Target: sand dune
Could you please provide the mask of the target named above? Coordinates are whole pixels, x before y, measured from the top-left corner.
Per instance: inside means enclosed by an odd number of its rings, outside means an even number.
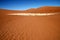
[[[60,40],[59,36],[60,38],[60,15],[46,16],[13,16],[5,15],[1,15],[0,18],[0,40]]]
[[[42,7],[41,7],[33,9],[34,8],[24,11],[26,12],[37,13],[51,13],[60,12],[60,7],[48,6],[44,6]]]
[[[25,11],[21,11],[17,10],[19,11],[15,10],[7,10],[1,9],[0,12],[0,40],[60,40],[60,12],[59,14],[60,10],[60,7],[51,7],[53,8],[47,7],[44,7],[40,8],[36,8],[39,10],[35,11],[36,9],[31,10],[31,9]],[[27,16],[13,15],[5,15],[8,14],[17,13],[15,14],[19,13],[23,13],[21,12],[27,13],[25,12],[29,13],[27,12],[31,13],[32,12],[36,13],[37,12],[38,13],[43,12],[40,14],[44,13],[48,13],[47,12],[51,13],[55,13],[58,12],[58,14],[56,15],[40,16]]]
[[[60,6],[45,6],[37,8],[33,8],[26,10],[12,10],[0,9],[0,13],[57,13],[58,12],[59,14],[60,10]]]

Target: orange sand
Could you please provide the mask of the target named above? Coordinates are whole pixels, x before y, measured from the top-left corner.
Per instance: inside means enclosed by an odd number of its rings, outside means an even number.
[[[40,7],[42,8],[38,8],[35,10],[36,9],[31,9],[24,11],[8,10],[3,10],[5,9],[0,10],[0,40],[60,40],[60,14],[52,16],[9,16],[4,14],[13,13],[19,13],[23,12],[25,12],[23,13],[28,12],[26,13],[31,12],[37,13],[35,12],[39,13],[43,12],[41,13],[45,12],[44,13],[50,12],[48,13],[53,13],[60,12],[60,7]]]
[[[10,13],[56,13],[56,12],[60,13],[60,6],[45,6],[37,8],[33,8],[26,10],[12,10],[0,9],[0,13],[5,13],[3,14]]]
[[[60,40],[60,15],[48,16],[39,16],[41,17],[37,16],[10,16],[4,15],[2,16],[1,14],[0,19],[0,40]]]

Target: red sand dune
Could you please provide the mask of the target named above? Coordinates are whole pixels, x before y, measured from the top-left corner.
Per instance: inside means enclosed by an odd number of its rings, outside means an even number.
[[[60,7],[56,7],[50,6],[52,7],[48,6],[43,6],[45,7],[35,8],[37,9],[32,9],[26,10],[26,12],[37,13],[49,13],[60,12]]]
[[[60,40],[60,15],[58,14],[59,15],[45,16],[13,16],[3,15],[2,13],[2,16],[0,12],[0,40]],[[7,12],[6,11],[6,13],[7,13]],[[8,13],[9,13],[9,12],[8,11]]]
[[[60,12],[60,6],[43,6],[45,7],[35,8],[34,8],[26,10],[22,11],[24,10],[10,10],[0,9],[0,12],[3,13],[51,13]]]

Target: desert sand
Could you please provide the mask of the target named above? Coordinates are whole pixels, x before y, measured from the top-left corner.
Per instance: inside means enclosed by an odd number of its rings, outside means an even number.
[[[0,13],[5,13],[3,14],[12,13],[60,13],[60,6],[44,6],[42,7],[36,8],[32,8],[25,10],[10,10],[4,9],[0,9]]]
[[[60,14],[48,16],[19,16],[7,15],[3,14],[5,13],[0,13],[0,40],[60,40]],[[7,11],[6,13],[8,14]]]
[[[0,40],[60,40],[59,36],[60,38],[60,15],[48,16],[40,16],[42,17],[38,16],[14,16],[2,15],[4,16],[0,16]]]

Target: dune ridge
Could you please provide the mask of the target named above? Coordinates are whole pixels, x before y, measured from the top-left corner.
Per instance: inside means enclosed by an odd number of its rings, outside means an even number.
[[[34,8],[33,8],[25,10],[10,10],[4,9],[0,9],[0,13],[57,13],[58,12],[59,14],[60,10],[60,6],[42,6],[44,7]]]

